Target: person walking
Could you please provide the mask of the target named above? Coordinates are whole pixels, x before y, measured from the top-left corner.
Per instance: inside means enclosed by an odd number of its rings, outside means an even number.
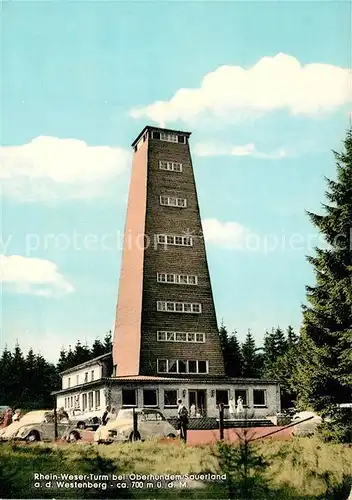
[[[188,411],[183,402],[180,398],[178,401],[178,425],[180,432],[180,439],[186,443],[187,441],[187,433],[189,420],[188,419]]]

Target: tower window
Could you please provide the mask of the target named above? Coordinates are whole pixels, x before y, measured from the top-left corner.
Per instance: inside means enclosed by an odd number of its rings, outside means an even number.
[[[161,273],[157,273],[157,281],[161,283],[177,284],[190,285],[197,285],[197,276],[193,275],[181,275],[175,274]]]
[[[160,204],[166,206],[177,207],[182,208],[186,208],[187,204],[187,200],[183,198],[179,198],[170,196],[160,196]]]
[[[208,373],[208,361],[198,360],[176,360],[158,360],[158,373],[162,373],[193,374],[204,374]]]
[[[162,170],[164,170],[176,172],[182,172],[182,164],[177,162],[167,161],[160,161],[159,164],[159,168]]]
[[[166,331],[157,331],[157,341],[164,342],[177,342],[200,343],[205,343],[205,333],[182,332]]]
[[[162,132],[160,134],[160,140],[168,142],[172,142],[177,143],[178,141],[178,136],[177,134]]]
[[[159,244],[169,245],[180,246],[192,246],[193,244],[193,238],[189,236],[185,236],[167,235],[166,235],[161,234],[157,235],[157,240]]]
[[[200,314],[202,310],[201,308],[201,304],[199,303],[172,302],[166,301],[157,301],[157,311],[166,312],[187,313],[196,314]]]

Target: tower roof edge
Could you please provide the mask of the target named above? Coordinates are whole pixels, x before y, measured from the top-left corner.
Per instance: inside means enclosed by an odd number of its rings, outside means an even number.
[[[131,145],[131,147],[134,147],[135,145],[144,134],[145,132],[150,131],[170,132],[172,133],[181,134],[188,137],[192,134],[191,132],[183,131],[174,129],[158,127],[154,126],[146,125],[136,138]]]

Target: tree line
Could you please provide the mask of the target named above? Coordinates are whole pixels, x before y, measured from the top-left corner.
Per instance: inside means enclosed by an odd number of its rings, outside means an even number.
[[[0,405],[6,405],[28,409],[44,409],[53,407],[53,399],[51,392],[61,388],[60,372],[106,353],[111,352],[112,348],[112,335],[110,330],[101,341],[98,337],[90,347],[83,344],[78,340],[73,348],[69,346],[68,350],[62,349],[57,365],[49,362],[40,354],[35,354],[32,348],[25,355],[18,342],[11,352],[6,346],[0,358]]]

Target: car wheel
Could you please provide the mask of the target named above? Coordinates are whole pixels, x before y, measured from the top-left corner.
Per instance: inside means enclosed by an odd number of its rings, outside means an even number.
[[[175,439],[176,437],[176,435],[174,434],[171,434],[167,435],[167,438],[170,439]]]
[[[130,436],[129,439],[130,442],[140,441],[141,439],[141,437],[138,431],[135,432],[133,431]]]
[[[30,443],[40,441],[40,437],[37,431],[31,431],[28,435],[26,439],[26,441]]]
[[[71,443],[74,443],[78,441],[79,440],[79,436],[77,432],[71,432],[68,437],[68,441]]]
[[[77,428],[81,429],[85,429],[85,427],[86,427],[84,422],[80,422],[77,424]]]

